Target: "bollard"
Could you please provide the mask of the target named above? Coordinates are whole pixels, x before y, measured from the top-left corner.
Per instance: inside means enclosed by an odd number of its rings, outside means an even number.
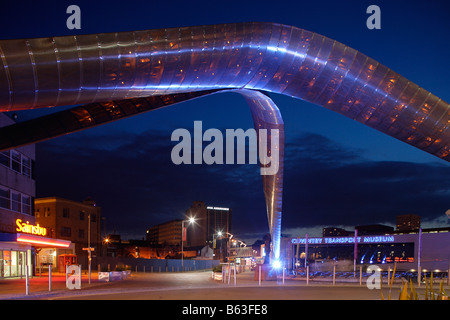
[[[283,286],[285,283],[285,269],[283,265],[282,281]]]
[[[336,267],[337,266],[333,265],[333,287],[335,284],[335,279]]]
[[[151,266],[151,271],[153,274],[153,266]]]
[[[49,291],[52,291],[52,264],[49,264]]]
[[[261,265],[259,265],[259,287],[261,284]]]
[[[26,265],[25,268],[26,268],[25,275],[26,291],[26,295],[29,295],[29,278],[28,265]]]
[[[237,275],[236,265],[234,265],[234,286],[236,286],[236,273]]]
[[[307,276],[306,277],[306,283],[308,286],[309,282],[309,266],[307,266],[306,269]]]
[[[222,267],[222,282],[225,283],[226,275],[226,267],[224,268],[223,264]]]
[[[421,281],[421,276],[422,270],[420,266],[418,268],[418,280],[417,278],[418,283],[418,287],[420,287]]]
[[[360,266],[360,275],[359,279],[360,277],[359,281],[360,287],[362,284],[362,266]]]

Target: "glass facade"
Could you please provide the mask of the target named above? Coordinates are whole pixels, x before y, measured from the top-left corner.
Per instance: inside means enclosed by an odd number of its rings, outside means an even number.
[[[32,209],[34,197],[11,189],[0,185],[0,208],[6,209],[17,212],[22,213],[29,215],[35,215]]]
[[[20,277],[24,277],[26,272],[26,265],[30,266],[29,269],[31,274],[32,259],[31,258],[31,250],[14,250],[0,250],[0,278]]]
[[[0,164],[9,168],[27,177],[34,179],[34,170],[31,169],[34,167],[34,162],[35,161],[15,150],[10,150],[6,151],[0,152]]]
[[[33,207],[33,198],[32,196],[7,187],[0,185],[0,208],[6,209],[25,214],[33,215],[32,205]],[[15,150],[9,150],[7,151],[0,152],[0,164],[6,167],[16,173],[34,180],[34,160],[33,160],[19,152]]]
[[[389,244],[360,244],[357,248],[357,260],[358,264],[378,264],[391,263],[414,262],[414,243],[391,243]],[[339,261],[340,260],[349,260],[353,261],[354,257],[354,245],[334,245],[308,245],[308,260],[310,264],[316,261],[329,260]],[[300,244],[299,254],[303,265],[305,257],[305,246]],[[295,244],[292,249],[295,253],[297,249]]]

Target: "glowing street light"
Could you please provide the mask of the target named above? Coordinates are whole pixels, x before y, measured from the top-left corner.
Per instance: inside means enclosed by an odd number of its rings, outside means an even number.
[[[274,260],[272,264],[273,268],[277,269],[282,267],[280,266],[282,266],[280,261],[279,260],[275,260],[275,262]]]
[[[194,217],[190,217],[186,220],[182,220],[182,247],[181,245],[182,252],[181,263],[182,271],[184,271],[183,267],[184,267],[183,263],[184,259],[184,238],[186,235],[184,224],[185,222],[189,222],[187,223],[191,224],[195,223],[195,219]]]

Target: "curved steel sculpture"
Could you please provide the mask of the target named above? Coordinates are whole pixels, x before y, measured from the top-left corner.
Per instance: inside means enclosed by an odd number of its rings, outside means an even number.
[[[282,128],[282,120],[278,110],[271,100],[256,90],[272,92],[291,96],[325,107],[369,126],[445,160],[450,161],[450,140],[448,127],[450,123],[450,109],[449,104],[369,57],[332,39],[295,27],[271,23],[239,23],[217,25],[103,34],[0,41],[0,112],[55,106],[83,104],[97,105],[99,114],[66,112],[78,124],[84,122],[83,128],[66,126],[62,118],[57,120],[61,128],[55,136],[138,113],[129,112],[124,106],[135,99],[157,96],[163,100],[180,94],[198,92],[199,97],[209,90],[238,90],[250,103],[255,126],[261,125],[268,128],[275,124]],[[281,223],[282,171],[276,176],[263,178],[267,208],[275,255],[279,255],[279,234]],[[42,140],[38,135],[26,131],[27,125],[22,124],[22,130],[7,127],[0,130],[0,146],[5,149]],[[15,142],[13,132],[22,132],[22,138]],[[95,119],[104,116],[100,122]],[[280,152],[285,148],[281,143]]]

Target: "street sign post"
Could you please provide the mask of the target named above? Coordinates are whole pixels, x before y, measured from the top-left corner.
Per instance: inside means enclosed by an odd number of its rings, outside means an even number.
[[[86,248],[82,248],[82,250],[87,251],[88,251],[88,277],[89,285],[91,282],[91,252],[96,250],[92,247],[88,247]]]

